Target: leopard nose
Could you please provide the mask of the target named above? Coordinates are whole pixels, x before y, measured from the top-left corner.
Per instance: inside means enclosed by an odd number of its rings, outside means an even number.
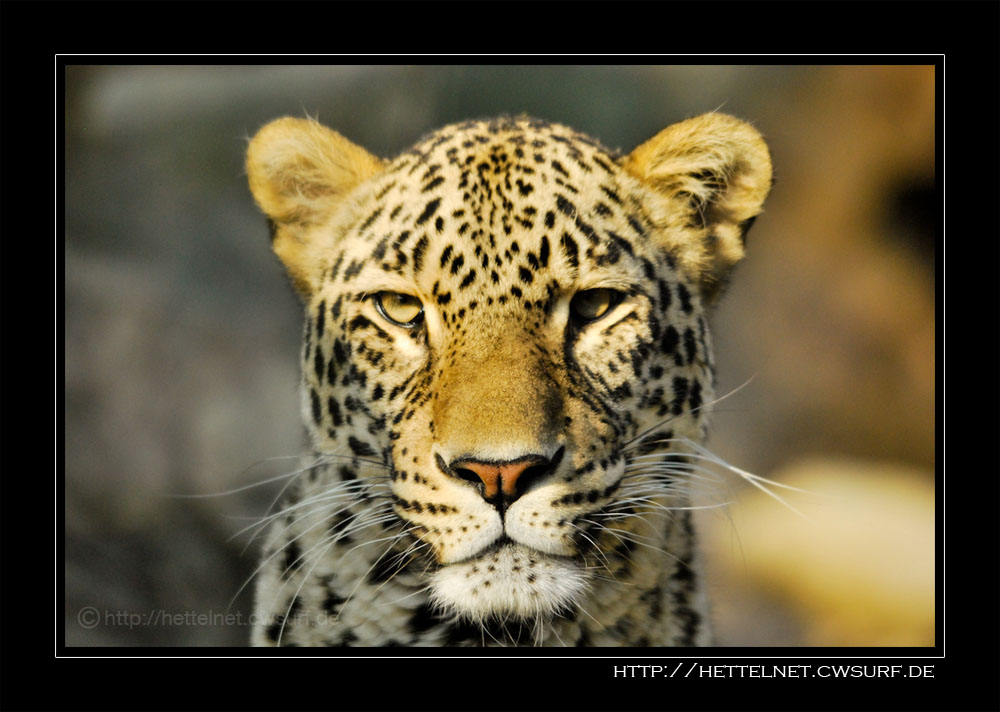
[[[464,458],[453,461],[447,466],[452,475],[481,487],[481,494],[485,500],[503,510],[523,494],[532,483],[555,469],[562,454],[561,450],[552,458],[534,454],[507,461],[489,461]]]

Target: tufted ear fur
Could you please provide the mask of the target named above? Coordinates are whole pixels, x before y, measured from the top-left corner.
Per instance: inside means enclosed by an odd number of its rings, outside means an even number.
[[[745,250],[745,234],[760,211],[772,184],[772,168],[769,152],[759,132],[747,123],[723,114],[709,113],[670,126],[636,149],[622,161],[623,167],[650,187],[659,199],[649,208],[660,240],[701,283],[703,295],[710,303],[718,295],[733,265],[743,257]]]
[[[383,162],[338,134],[313,120],[287,117],[273,121],[262,128],[248,144],[246,167],[251,190],[258,205],[268,217],[272,228],[272,247],[287,269],[293,284],[303,298],[311,294],[318,284],[324,249],[336,238],[336,225],[330,225],[342,212],[353,189],[382,170]]]

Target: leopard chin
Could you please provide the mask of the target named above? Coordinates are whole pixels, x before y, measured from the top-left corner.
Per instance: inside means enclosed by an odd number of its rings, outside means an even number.
[[[445,566],[433,574],[430,581],[431,603],[445,614],[478,623],[490,620],[530,620],[549,618],[573,610],[589,589],[590,577],[576,561],[570,558],[553,556],[520,544],[506,543],[474,559]]]

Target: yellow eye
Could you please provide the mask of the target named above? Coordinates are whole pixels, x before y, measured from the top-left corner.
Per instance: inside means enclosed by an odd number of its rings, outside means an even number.
[[[422,317],[423,309],[422,303],[415,297],[408,295],[392,292],[380,292],[373,296],[375,306],[380,315],[393,324],[405,327],[415,327]]]
[[[621,300],[623,296],[621,292],[606,288],[599,288],[578,292],[571,300],[570,307],[572,315],[576,320],[584,323],[600,319],[613,309]]]

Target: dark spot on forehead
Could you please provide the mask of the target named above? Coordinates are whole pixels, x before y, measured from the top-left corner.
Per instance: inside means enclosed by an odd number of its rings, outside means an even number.
[[[441,202],[441,198],[435,198],[427,203],[422,213],[418,217],[416,221],[416,225],[421,225],[431,218],[435,213],[439,207]]]

